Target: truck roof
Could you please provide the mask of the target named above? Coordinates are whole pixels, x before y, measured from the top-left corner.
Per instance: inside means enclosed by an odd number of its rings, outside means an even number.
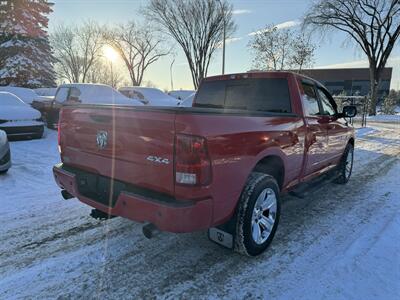
[[[311,81],[316,84],[325,88],[326,89],[321,83],[314,79],[303,74],[301,74],[291,71],[279,71],[273,70],[275,71],[251,71],[243,73],[236,73],[220,75],[212,76],[204,78],[205,81],[224,80],[232,79],[259,78],[279,78],[292,76],[296,78],[305,79]]]

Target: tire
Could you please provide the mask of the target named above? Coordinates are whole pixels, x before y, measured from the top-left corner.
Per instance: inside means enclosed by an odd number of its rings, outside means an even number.
[[[279,222],[280,214],[280,206],[279,187],[276,180],[272,176],[261,173],[253,172],[249,177],[245,187],[241,195],[237,213],[235,241],[235,251],[250,256],[255,256],[264,252],[271,242],[275,234]],[[264,210],[260,209],[260,204],[265,204],[268,209]],[[272,206],[268,205],[273,202]]]
[[[8,172],[8,169],[0,171],[0,175],[5,174]]]
[[[338,166],[337,173],[338,175],[336,179],[335,178],[335,183],[340,184],[346,184],[349,180],[351,176],[353,167],[354,153],[354,148],[349,142],[346,147],[341,160]]]

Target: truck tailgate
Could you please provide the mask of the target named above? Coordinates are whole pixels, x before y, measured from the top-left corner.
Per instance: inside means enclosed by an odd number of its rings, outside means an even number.
[[[171,195],[174,194],[173,160],[174,150],[174,128],[175,112],[167,113],[155,110],[148,111],[128,107],[86,106],[84,107],[67,107],[63,108],[60,119],[60,137],[61,157],[64,164],[103,176],[132,184],[139,187]]]

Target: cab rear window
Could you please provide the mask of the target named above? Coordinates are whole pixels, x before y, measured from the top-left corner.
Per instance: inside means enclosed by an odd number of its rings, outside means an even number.
[[[200,87],[195,99],[194,107],[203,107],[227,109],[233,109],[253,111],[273,112],[282,113],[292,113],[288,83],[287,79],[281,78],[247,78],[249,79],[228,80],[204,81]]]

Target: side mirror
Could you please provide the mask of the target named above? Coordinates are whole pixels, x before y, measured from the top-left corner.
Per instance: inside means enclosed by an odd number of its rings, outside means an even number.
[[[357,109],[356,106],[352,106],[353,105],[349,106],[345,106],[343,107],[343,111],[340,115],[340,117],[347,118],[345,117],[351,118],[355,117],[357,113]]]

